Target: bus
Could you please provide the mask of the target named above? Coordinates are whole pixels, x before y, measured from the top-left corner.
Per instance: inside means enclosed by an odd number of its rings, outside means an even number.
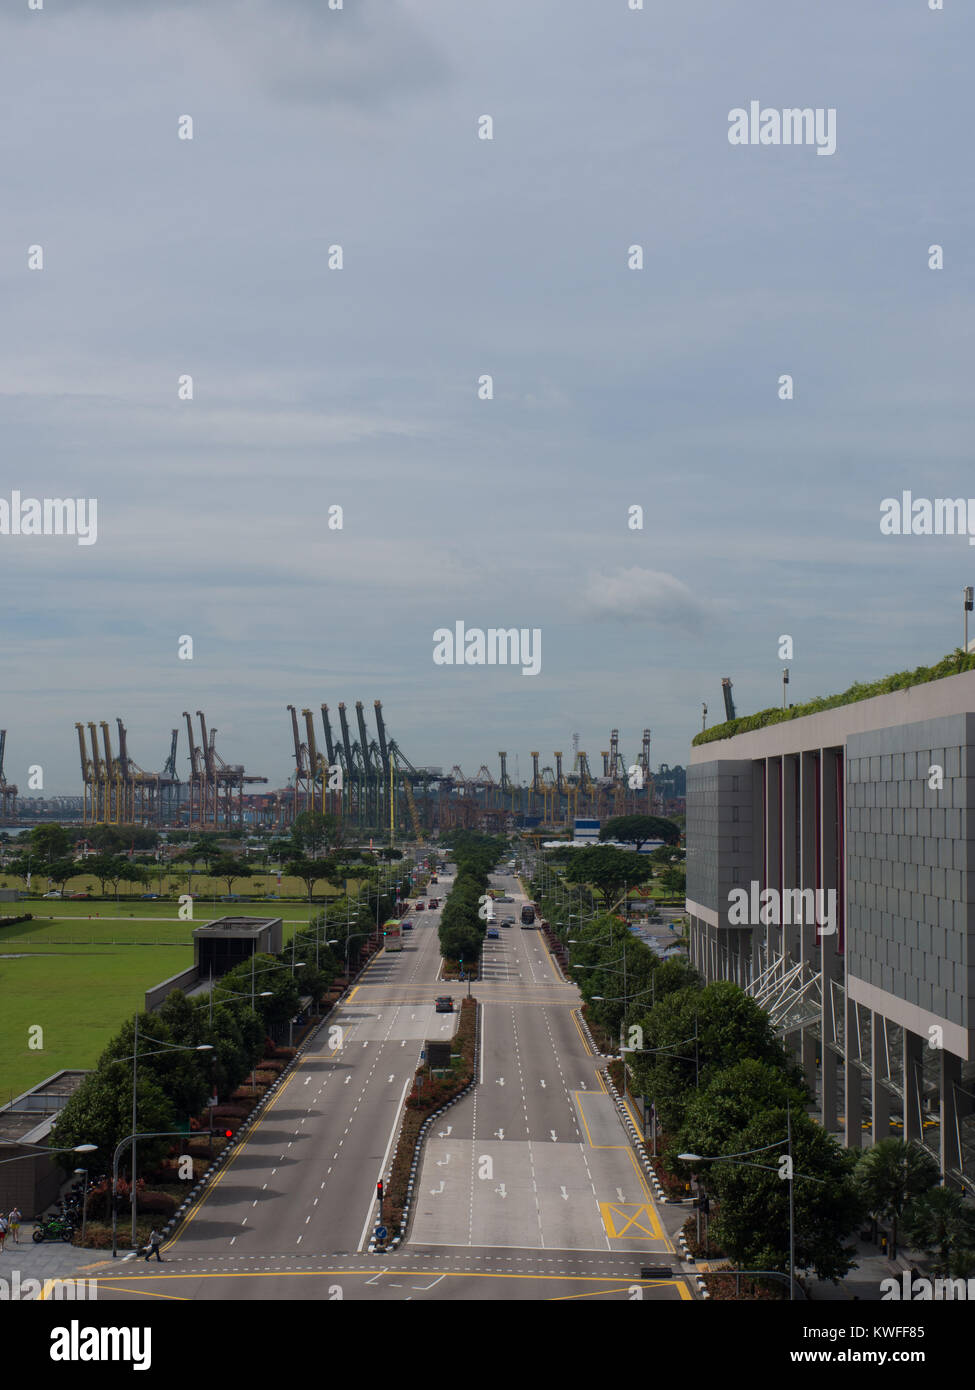
[[[532,904],[525,904],[521,910],[521,921],[523,925],[533,925],[535,921],[535,913]]]
[[[401,951],[403,946],[402,919],[391,919],[383,924],[383,944],[386,951]]]

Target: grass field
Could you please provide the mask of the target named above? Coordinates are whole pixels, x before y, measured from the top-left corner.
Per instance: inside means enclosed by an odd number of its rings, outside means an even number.
[[[227,881],[194,872],[192,876],[192,884],[189,888],[187,871],[165,870],[158,880],[154,874],[151,884],[145,887],[123,882],[119,885],[120,893],[163,892],[170,896],[191,892],[194,898],[217,899],[228,893]],[[234,880],[231,892],[260,899],[266,894],[277,894],[281,897],[307,899],[307,886],[299,879],[283,875],[280,885],[274,872],[262,872],[251,878]],[[91,874],[79,873],[68,880],[63,889],[65,894],[85,891],[98,895],[102,889],[99,881]],[[0,870],[0,888],[11,888],[26,891],[25,881],[14,874]],[[315,884],[315,897],[325,898],[342,896],[343,890],[329,885],[323,880]],[[46,879],[40,867],[33,875],[33,889],[38,893],[46,891]],[[348,881],[351,894],[355,894],[359,882],[351,877]]]
[[[192,929],[215,917],[238,911],[243,914],[281,916],[285,943],[309,918],[308,905],[215,904],[196,901],[194,921],[177,920],[175,903],[91,903],[56,901],[0,905],[6,912],[32,911],[35,920],[0,929],[0,1105],[61,1068],[90,1068],[125,1019],[144,1007],[144,991],[192,965]],[[29,1029],[37,1024],[43,1029],[41,1050],[29,1047]],[[2,957],[21,952],[30,953],[14,959]]]

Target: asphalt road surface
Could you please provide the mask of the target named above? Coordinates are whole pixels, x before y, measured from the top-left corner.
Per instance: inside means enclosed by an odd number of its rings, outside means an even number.
[[[639,1280],[640,1264],[677,1264],[640,1168],[578,1023],[579,991],[563,982],[538,930],[519,928],[522,897],[513,879],[494,876],[517,900],[496,910],[517,920],[485,945],[483,979],[471,987],[483,1006],[480,1085],[446,1113],[425,1147],[410,1237],[398,1250],[380,1255],[367,1253],[376,1214],[375,1185],[387,1166],[405,1095],[417,1066],[423,1040],[452,1036],[458,1015],[435,1014],[434,999],[441,992],[460,996],[463,986],[439,981],[438,912],[407,913],[416,924],[399,953],[379,953],[287,1081],[162,1253],[163,1265],[134,1259],[94,1261],[85,1272],[99,1281],[99,1301],[148,1297],[197,1300],[480,1299],[688,1299],[691,1295],[686,1279]],[[441,875],[440,890],[445,898],[452,880]]]

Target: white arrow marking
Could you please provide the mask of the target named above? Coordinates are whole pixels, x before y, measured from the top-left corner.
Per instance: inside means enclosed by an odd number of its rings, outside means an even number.
[[[437,1166],[445,1166],[449,1163],[450,1155],[449,1151],[442,1160],[437,1160]]]
[[[498,1078],[496,1084],[498,1084],[502,1086],[506,1083],[504,1083],[504,1078],[502,1077]]]
[[[621,1203],[625,1202],[624,1194],[621,1188],[617,1187],[616,1191],[617,1191],[618,1198]]]
[[[565,1187],[563,1185],[560,1189],[560,1193],[563,1199],[568,1200],[568,1194]]]
[[[504,1182],[494,1191],[503,1198],[506,1198],[506,1192]]]
[[[557,1134],[553,1129],[550,1133],[552,1141],[557,1141]]]
[[[445,1182],[441,1180],[439,1189],[431,1189],[431,1195],[440,1195],[445,1189]]]
[[[445,1131],[438,1132],[438,1137],[443,1138],[447,1137],[451,1134],[452,1130],[452,1126],[448,1125]]]
[[[546,1083],[544,1079],[543,1078],[540,1082],[541,1087],[544,1088],[546,1087]]]
[[[504,1132],[502,1128],[495,1132],[496,1136],[501,1140],[505,1139],[504,1138]]]
[[[347,1075],[344,1079],[344,1084],[349,1084],[351,1080],[351,1076]]]
[[[389,1083],[394,1081],[394,1075],[392,1074],[391,1073],[388,1079]]]

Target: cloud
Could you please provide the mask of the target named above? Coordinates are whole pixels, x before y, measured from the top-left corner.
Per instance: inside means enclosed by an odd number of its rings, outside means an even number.
[[[133,5],[130,0],[75,0],[76,13],[96,12],[117,26],[118,21],[152,25],[155,45],[164,45],[169,37],[185,55],[187,48],[212,71],[216,64],[262,86],[267,95],[284,104],[330,107],[352,106],[371,111],[432,88],[439,89],[448,78],[449,65],[426,31],[394,0],[346,0],[341,9],[331,9],[326,0],[212,0],[201,6],[194,0],[161,0]]]
[[[681,581],[669,573],[633,567],[613,573],[591,575],[583,595],[583,601],[593,619],[610,618],[625,622],[638,621],[653,626],[699,629],[705,617],[706,605]]]

